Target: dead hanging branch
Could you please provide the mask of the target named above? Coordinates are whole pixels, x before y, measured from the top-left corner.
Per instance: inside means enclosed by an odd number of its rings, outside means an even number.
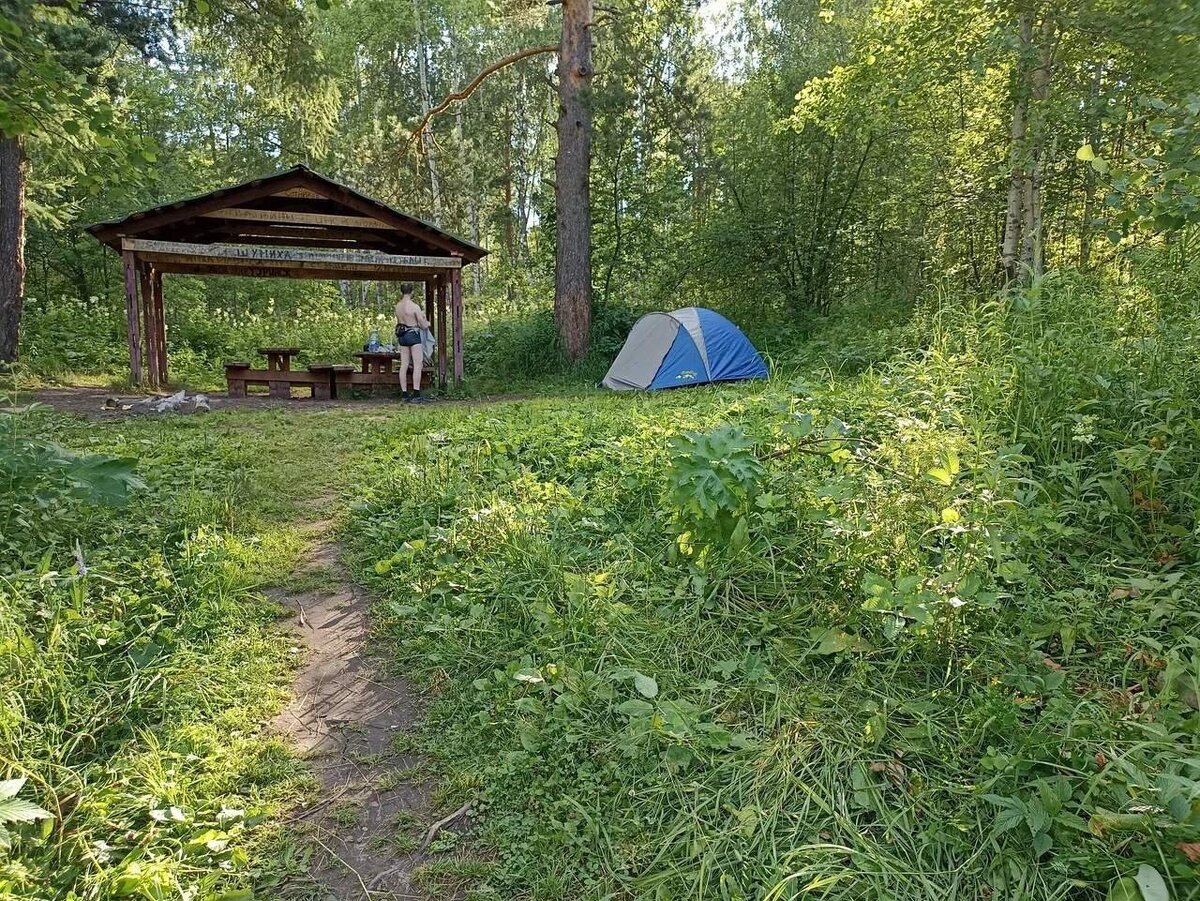
[[[410,136],[410,143],[417,141],[434,117],[444,112],[454,103],[461,102],[469,98],[488,77],[518,62],[534,56],[559,52],[559,44],[527,48],[505,57],[486,67],[463,89],[450,93],[437,105],[429,110],[422,118]]]

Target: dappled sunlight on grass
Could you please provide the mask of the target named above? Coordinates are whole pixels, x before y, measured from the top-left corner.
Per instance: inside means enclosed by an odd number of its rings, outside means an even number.
[[[1078,296],[1046,295],[1048,309],[977,331],[967,345],[949,304],[922,321],[947,341],[847,379],[820,368],[768,384],[632,396],[594,395],[452,412],[413,445],[414,423],[398,421],[380,429],[361,473],[369,494],[352,519],[351,541],[404,667],[439,686],[425,742],[448,774],[473,774],[462,796],[479,796],[485,837],[502,863],[483,883],[502,895],[523,885],[555,886],[564,896],[791,897],[805,890],[837,898],[1101,898],[1114,878],[1145,863],[1181,887],[1194,875],[1185,856],[1156,850],[1186,837],[1197,772],[1183,761],[1196,720],[1186,690],[1196,659],[1184,598],[1200,587],[1182,562],[1196,555],[1186,503],[1198,446],[1183,425],[1162,428],[1188,405],[1188,349],[1157,366],[1161,387],[1142,412],[1103,400],[1104,385],[1075,377],[1081,358],[1115,373],[1131,365],[1121,327],[1042,330],[1028,316],[1062,316]],[[1037,382],[1023,374],[1033,358],[1042,362]],[[1074,424],[1064,436],[1046,417]],[[1118,831],[1106,810],[1128,818]],[[1123,314],[1100,303],[1095,316]]]

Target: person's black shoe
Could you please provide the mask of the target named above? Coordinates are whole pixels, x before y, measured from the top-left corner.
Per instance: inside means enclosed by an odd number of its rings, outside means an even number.
[[[432,400],[421,395],[420,391],[416,391],[410,400],[411,403],[422,404],[426,404],[431,402]]]
[[[408,391],[402,391],[402,398],[403,402],[408,403],[412,402],[412,394]]]

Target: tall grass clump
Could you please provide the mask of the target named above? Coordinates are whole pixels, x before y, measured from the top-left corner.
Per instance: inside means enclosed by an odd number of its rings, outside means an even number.
[[[401,421],[382,428],[360,480],[373,490],[352,520],[351,537],[362,576],[379,596],[378,618],[408,670],[438,689],[426,733],[455,803],[473,799],[500,869],[474,889],[479,897],[598,898],[1099,899],[1197,896],[1200,797],[1195,486],[1200,403],[1194,390],[1195,310],[1159,294],[1057,274],[1002,302],[944,297],[894,327],[884,361],[846,368],[830,361],[831,347],[883,346],[850,328],[774,382],[633,396],[594,395],[440,416],[436,429]]]
[[[234,439],[207,437],[192,425],[124,424],[120,432],[91,431],[41,410],[13,408],[5,398],[0,419],[0,786],[0,895],[6,898],[248,898],[251,886],[278,878],[284,868],[257,856],[264,817],[298,794],[304,783],[298,766],[280,741],[260,734],[260,723],[279,706],[291,658],[288,642],[272,628],[277,612],[257,591],[296,555],[299,542],[284,530],[254,534],[251,500],[260,494],[250,471],[258,456]]]

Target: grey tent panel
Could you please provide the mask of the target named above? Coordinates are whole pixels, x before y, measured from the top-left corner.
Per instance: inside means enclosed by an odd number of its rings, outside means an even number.
[[[652,382],[672,344],[680,323],[669,314],[655,312],[641,317],[633,327],[625,343],[602,382],[608,388],[619,391],[645,389]]]
[[[701,328],[699,313],[697,307],[687,307],[672,311],[669,315],[681,324],[688,331],[702,358],[706,371],[710,369],[705,338]]]

